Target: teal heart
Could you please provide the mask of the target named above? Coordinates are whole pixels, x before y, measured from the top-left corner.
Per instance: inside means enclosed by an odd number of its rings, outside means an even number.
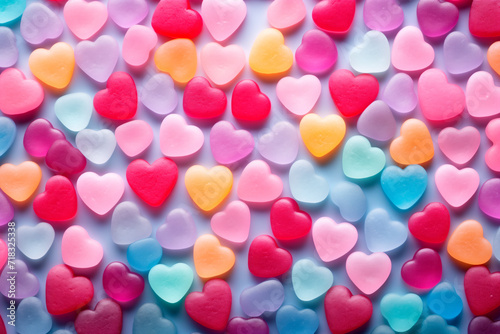
[[[446,282],[442,282],[432,289],[432,291],[428,294],[426,303],[431,311],[447,320],[451,320],[456,318],[462,313],[463,307],[463,303],[461,298],[456,292],[454,288],[450,283]]]
[[[369,140],[362,136],[357,135],[350,138],[346,143],[343,150],[342,165],[344,174],[350,179],[363,181],[371,179],[382,171],[386,163],[386,158],[384,152],[379,148],[375,147],[371,147]]]
[[[0,25],[8,25],[20,18],[24,11],[26,7],[26,0],[2,0],[0,3]]]
[[[279,309],[276,315],[276,324],[279,334],[311,334],[315,333],[319,326],[319,319],[317,315],[313,310],[309,309],[298,310],[294,307],[290,305],[286,305]]]
[[[298,298],[303,301],[311,301],[325,294],[332,286],[334,278],[332,272],[326,267],[317,266],[314,262],[308,259],[303,259],[296,262],[292,270],[292,282],[293,288]]]
[[[423,310],[423,304],[422,300],[418,295],[411,293],[405,295],[401,295],[390,293],[383,297],[380,303],[380,309],[382,316],[386,319],[393,330],[397,332],[404,332],[409,330],[418,322]]]
[[[407,210],[414,206],[423,195],[427,186],[428,179],[426,170],[421,165],[409,165],[404,169],[394,166],[385,167],[381,175],[381,185],[385,194],[392,203],[398,208],[402,210]]]
[[[193,271],[189,266],[183,263],[177,263],[171,267],[161,264],[154,266],[150,271],[148,275],[149,284],[155,293],[162,299],[168,303],[174,304],[180,301],[187,293],[192,285],[194,276]]]
[[[75,132],[81,131],[87,127],[91,118],[93,107],[93,101],[91,96],[85,93],[71,93],[73,94],[68,94],[61,97],[56,101],[54,106],[56,118],[69,130]]]
[[[14,122],[10,118],[4,117],[0,117],[0,158],[9,150],[13,143],[15,139],[16,135],[16,126]]]
[[[16,314],[17,318],[15,323],[16,333],[48,333],[52,327],[52,318],[44,308],[44,304],[38,297],[29,297],[22,300],[18,305]]]
[[[134,317],[133,327],[132,334],[154,334],[158,333],[167,334],[176,334],[176,328],[174,324],[169,320],[162,317],[162,312],[159,306],[155,304],[151,303],[146,303],[141,306],[137,311]]]
[[[291,167],[289,173],[289,182],[292,195],[296,200],[303,203],[314,204],[320,203],[328,197],[329,191],[329,183],[322,177],[317,175],[312,164],[306,160],[296,160]]]
[[[429,315],[423,322],[421,327],[419,331],[420,334],[460,334],[460,332],[457,328],[453,326],[449,326],[445,320],[441,316],[437,315]]]

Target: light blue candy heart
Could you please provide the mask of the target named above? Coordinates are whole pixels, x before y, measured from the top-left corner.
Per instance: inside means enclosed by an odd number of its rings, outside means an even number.
[[[385,325],[381,325],[377,327],[370,333],[373,334],[395,334],[395,333],[389,326]]]
[[[71,93],[63,96],[57,99],[54,106],[56,118],[69,130],[75,132],[81,131],[87,127],[91,118],[93,107],[93,101],[91,96],[85,93]]]
[[[338,183],[332,188],[331,195],[332,202],[338,207],[341,215],[347,222],[355,222],[361,219],[367,211],[367,202],[366,197],[362,189],[359,185],[349,182],[342,182]]]
[[[401,295],[390,293],[383,297],[380,303],[380,309],[382,316],[386,319],[393,330],[397,332],[405,332],[412,328],[418,322],[423,310],[423,304],[422,300],[418,295],[411,293],[405,295]]]
[[[391,220],[387,211],[381,208],[377,208],[368,213],[365,219],[365,238],[368,249],[372,252],[385,252],[393,250],[399,247],[405,243],[407,239],[408,231],[405,225],[400,222]]]
[[[497,231],[495,238],[493,242],[493,252],[495,257],[500,261],[500,227]]]
[[[463,309],[463,304],[462,300],[456,292],[452,285],[447,282],[442,282],[435,287],[429,294],[427,297],[427,305],[431,311],[447,320],[455,319],[459,315],[460,315]]]
[[[421,165],[409,165],[404,169],[394,166],[385,167],[381,175],[381,185],[385,194],[396,207],[402,210],[407,210],[414,206],[423,195],[426,189],[428,179],[426,170]]]
[[[178,263],[170,267],[163,264],[156,264],[149,272],[148,277],[149,283],[154,292],[163,300],[169,303],[174,304],[180,301],[188,292],[193,282],[194,277],[192,268],[183,263]]]
[[[146,272],[148,271],[160,262],[162,255],[163,251],[161,246],[156,239],[147,238],[145,239],[139,240],[129,245],[127,249],[127,259],[130,266],[135,270],[141,272]]]
[[[437,315],[429,315],[423,322],[421,327],[419,331],[420,334],[460,334],[459,330],[453,326],[449,326],[446,322],[441,316]]]
[[[334,277],[331,271],[325,267],[318,266],[312,261],[308,259],[302,259],[295,263],[292,270],[292,280],[293,288],[298,298],[303,301],[311,301],[325,294],[333,284]]]
[[[290,305],[286,305],[279,309],[276,315],[276,324],[279,334],[311,334],[315,333],[319,326],[319,319],[317,315],[313,310],[309,309],[304,309],[299,311],[298,309]]]
[[[174,324],[169,320],[162,317],[162,313],[160,308],[156,304],[150,303],[146,303],[139,308],[136,313],[134,317],[133,328],[133,334],[155,334],[159,333],[166,334],[176,334],[176,329]]]
[[[289,173],[289,182],[292,195],[296,200],[303,203],[314,204],[320,203],[326,199],[329,193],[329,186],[327,181],[322,177],[316,174],[313,166],[308,160],[296,160],[291,167]]]
[[[343,173],[349,178],[355,180],[364,181],[369,180],[379,174],[383,169],[385,167],[386,161],[385,153],[379,148],[375,147],[371,147],[369,140],[362,136],[357,135],[350,138],[346,143],[343,150],[342,161]]]
[[[44,334],[49,332],[52,327],[52,318],[45,309],[41,300],[36,297],[29,297],[22,300],[17,307],[17,311],[16,332],[22,334]]]
[[[240,293],[240,303],[242,311],[246,314],[252,317],[256,317],[259,316],[265,312],[274,312],[280,308],[284,300],[285,295],[282,283],[276,279],[271,279],[251,287],[247,288]]]
[[[9,149],[12,145],[15,139],[16,135],[16,126],[14,122],[10,118],[4,117],[0,117],[0,157],[2,157]]]
[[[388,39],[382,32],[375,30],[370,30],[363,37],[363,41],[352,49],[349,56],[349,61],[352,68],[359,73],[384,73],[390,68],[390,57],[391,51]]]
[[[33,260],[38,260],[42,258],[46,255],[53,243],[55,236],[54,228],[49,223],[41,222],[34,226],[30,226],[24,225],[17,228],[17,233],[18,249],[29,258]]]
[[[2,0],[0,3],[0,25],[8,25],[20,18],[24,11],[26,7],[26,0]]]

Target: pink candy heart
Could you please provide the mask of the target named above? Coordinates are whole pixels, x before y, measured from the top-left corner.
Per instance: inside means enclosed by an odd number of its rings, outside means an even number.
[[[107,213],[116,205],[123,195],[125,187],[124,182],[120,175],[114,173],[110,173],[100,176],[92,172],[86,172],[79,177],[76,186],[77,192],[82,200],[91,210],[100,215],[104,215]]]
[[[103,257],[103,249],[100,243],[90,238],[86,230],[82,226],[76,225],[68,228],[64,233],[62,239],[61,250],[63,261],[66,264],[71,267],[81,269],[90,269],[96,267],[101,261]]]
[[[328,217],[322,217],[315,222],[312,228],[312,235],[315,248],[321,259],[325,262],[330,262],[342,257],[350,251],[355,245],[358,239],[357,229],[351,224],[347,223],[342,223],[338,224],[332,219]]]
[[[267,18],[270,25],[274,28],[285,31],[293,29],[302,23],[306,17],[307,11],[306,7],[303,0],[274,0],[269,6],[267,12]]]
[[[492,170],[496,172],[500,172],[500,119],[497,118],[489,122],[487,126],[485,131],[488,138],[492,141],[493,145],[488,149],[485,155],[485,161],[488,167]]]
[[[387,254],[379,252],[368,255],[360,251],[350,254],[346,261],[346,270],[349,277],[359,290],[368,295],[372,294],[378,290],[387,280],[391,272],[392,266],[391,260]]]
[[[401,269],[401,275],[403,280],[410,286],[419,289],[430,289],[437,285],[441,281],[442,273],[442,264],[440,256],[435,250],[428,248],[424,248],[417,251],[412,259],[404,263]]]
[[[477,129],[471,126],[468,126],[460,130],[451,127],[443,129],[439,134],[438,139],[438,143],[439,147],[445,156],[456,164],[461,165],[465,164],[470,161],[477,151],[480,145],[481,138],[480,133]]]
[[[240,161],[248,156],[252,153],[254,146],[254,140],[252,134],[245,130],[236,130],[232,124],[226,121],[220,121],[213,126],[210,133],[210,145],[212,153],[216,161],[220,164],[229,165]]]
[[[122,48],[122,57],[127,64],[133,67],[140,67],[146,64],[150,57],[152,51],[156,46],[158,39],[157,35],[152,28],[140,25],[135,25],[130,27],[124,36]]]
[[[213,42],[205,45],[202,50],[200,56],[202,68],[210,81],[216,86],[225,87],[231,83],[244,69],[246,61],[244,50],[240,46],[235,44],[224,47],[218,44]]]
[[[429,37],[439,37],[445,35],[453,29],[458,22],[459,16],[458,8],[453,4],[449,2],[437,0],[420,0],[417,6],[417,18],[423,34]]]
[[[392,64],[396,69],[405,72],[418,72],[423,70],[428,67],[433,63],[435,54],[432,46],[425,42],[422,33],[418,28],[411,26],[406,26],[398,32],[393,42],[391,58]]]
[[[322,74],[330,70],[336,62],[338,58],[338,51],[333,39],[324,32],[319,30],[310,30],[303,35],[301,44],[297,49],[295,53],[296,62],[300,69],[306,72],[314,74]]]
[[[201,7],[201,15],[208,30],[214,39],[219,42],[226,40],[239,28],[246,16],[247,10],[245,2],[242,0],[234,0],[230,1],[222,0],[203,0]]]
[[[89,39],[92,37],[103,27],[107,20],[108,14],[106,7],[103,3],[97,1],[87,2],[83,0],[72,0],[65,3],[63,14],[64,14],[64,18],[68,27],[73,34],[80,39],[84,40]]]
[[[483,71],[473,73],[467,82],[466,91],[466,100],[468,112],[472,117],[479,118],[488,118],[496,116],[500,113],[500,109],[498,107],[500,104],[500,87],[495,86],[493,78],[490,73]]]
[[[282,78],[276,85],[276,94],[279,100],[285,107],[288,110],[292,113],[298,116],[302,116],[311,111],[316,104],[321,94],[321,82],[315,75],[305,75],[300,78],[286,77]]]
[[[269,165],[265,162],[261,160],[253,160],[243,170],[238,183],[237,192],[238,196],[241,200],[250,204],[261,205],[266,205],[271,203],[277,199],[281,195],[283,188],[283,184],[280,177],[271,173]]]
[[[480,182],[479,175],[475,169],[470,168],[466,168],[459,170],[455,167],[451,165],[445,164],[438,168],[435,173],[435,181],[437,189],[446,202],[454,208],[460,208],[466,204],[470,200],[477,190]]]
[[[133,120],[117,127],[115,131],[115,136],[117,144],[126,155],[130,157],[134,157],[145,151],[152,143],[154,135],[152,128],[148,123],[142,120]]]
[[[197,127],[193,125],[187,125],[186,122],[182,116],[175,114],[167,115],[162,122],[160,129],[160,147],[163,154],[168,157],[173,158],[189,158],[198,152],[204,144],[204,136],[202,131]]]
[[[222,211],[215,214],[211,220],[211,227],[215,234],[222,238],[235,243],[244,243],[248,238],[250,226],[250,221],[251,215],[250,210],[244,202],[238,201],[233,201]]]
[[[366,0],[363,9],[363,18],[365,23],[370,29],[385,32],[392,31],[400,27],[404,20],[404,11],[399,5],[396,0]]]
[[[146,0],[108,0],[108,7],[109,15],[114,22],[119,26],[123,28],[129,28],[134,25],[139,23],[146,18],[149,12],[149,6]]]

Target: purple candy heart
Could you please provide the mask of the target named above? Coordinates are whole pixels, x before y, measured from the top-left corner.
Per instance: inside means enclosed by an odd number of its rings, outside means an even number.
[[[496,334],[500,333],[500,321],[494,322],[488,318],[484,316],[480,316],[472,319],[468,327],[468,334]]]
[[[456,31],[449,34],[444,41],[443,49],[443,53],[445,66],[449,73],[454,74],[462,74],[470,72],[477,69],[482,65],[484,58],[483,52],[479,46],[473,43],[470,43],[467,37],[462,32]]]
[[[12,220],[14,216],[14,209],[12,205],[8,199],[4,194],[4,193],[0,191],[0,226],[2,226],[6,224]]]
[[[383,101],[377,100],[370,104],[359,117],[357,124],[357,128],[360,134],[377,141],[384,142],[393,138],[396,133],[397,127],[393,114],[388,105]]]
[[[228,323],[226,330],[228,334],[269,334],[269,328],[267,324],[263,319],[259,318],[253,318],[247,319],[239,317],[233,317]]]
[[[53,128],[52,124],[46,119],[41,118],[37,119],[30,123],[25,132],[23,141],[24,147],[27,153],[35,157],[45,157],[48,151],[52,145],[55,141],[61,139],[65,139],[65,136],[60,130]]]
[[[89,77],[98,82],[102,83],[106,82],[114,70],[120,55],[120,50],[117,42],[112,36],[104,35],[98,38],[95,42],[87,41],[83,41],[77,44],[75,48],[75,61],[82,71],[86,73]]]
[[[220,121],[213,126],[210,133],[210,145],[212,153],[215,159],[219,164],[228,165],[240,161],[252,153],[254,146],[254,140],[251,133],[245,130],[236,130],[234,126],[230,122],[224,121]]]
[[[14,260],[13,262],[9,261],[4,268],[0,276],[0,292],[6,297],[12,299],[22,299],[34,296],[39,292],[39,282],[36,276],[29,272],[27,265],[21,260]]]
[[[18,49],[16,43],[16,38],[14,34],[10,28],[0,26],[0,68],[7,68],[13,66],[17,62],[18,58]]]
[[[396,112],[400,114],[407,114],[413,111],[417,105],[418,101],[418,97],[415,91],[413,79],[408,74],[402,73],[398,73],[389,80],[382,95],[382,99]]]
[[[60,18],[48,7],[40,3],[31,3],[25,10],[22,17],[20,25],[20,32],[24,39],[30,44],[37,45],[41,44],[47,40],[51,40],[59,38],[63,31],[63,24]]]
[[[364,22],[370,29],[385,32],[392,31],[400,27],[404,20],[404,11],[395,0],[366,0],[364,5],[363,14]]]
[[[270,279],[247,289],[243,290],[240,296],[240,303],[242,311],[249,316],[254,317],[259,316],[265,312],[274,312],[278,310],[283,303],[285,295],[284,294],[284,288],[281,282],[276,279]]]
[[[123,28],[129,28],[134,25],[140,23],[147,16],[149,12],[149,8],[148,3],[144,0],[108,0],[108,9],[109,15],[114,22],[119,26]]]
[[[428,37],[439,37],[444,35],[451,31],[455,27],[458,22],[459,16],[458,8],[453,4],[449,2],[442,2],[439,0],[420,0],[417,6],[417,17],[420,28],[423,34]]]
[[[486,215],[496,219],[500,219],[500,178],[495,178],[485,181],[479,192],[478,202],[480,210]]]
[[[167,216],[165,223],[159,226],[156,233],[156,238],[163,248],[171,250],[181,250],[189,248],[193,246],[197,238],[197,232],[195,223],[190,213],[180,208],[171,211]]]

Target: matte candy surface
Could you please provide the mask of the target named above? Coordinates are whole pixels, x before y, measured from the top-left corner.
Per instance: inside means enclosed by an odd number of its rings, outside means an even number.
[[[197,67],[197,56],[195,44],[189,39],[180,38],[178,39],[174,39],[167,42],[160,46],[155,52],[154,57],[154,61],[159,71],[169,74],[176,83],[183,86],[195,76]]]
[[[149,283],[154,292],[163,300],[168,303],[173,304],[178,303],[188,292],[192,284],[194,276],[192,268],[183,263],[177,263],[171,267],[161,264],[157,264],[149,271],[148,278]]]
[[[285,296],[284,288],[281,282],[276,279],[271,279],[245,289],[241,292],[239,300],[243,312],[249,316],[254,317],[260,316],[265,312],[274,313],[282,306]]]
[[[194,244],[193,253],[194,264],[197,274],[203,279],[208,279],[222,277],[233,268],[235,261],[235,256],[232,250],[226,247],[221,246],[219,240],[213,235],[206,234],[199,237]]]
[[[394,40],[391,56],[392,65],[397,69],[404,72],[419,72],[427,68],[433,63],[435,55],[434,50],[430,44],[426,43],[421,32],[417,27],[407,26],[399,31]]]
[[[321,83],[319,79],[312,75],[305,75],[300,78],[286,77],[280,79],[276,86],[276,94],[281,103],[285,106],[285,108],[295,115],[302,116],[306,114],[312,110],[320,97],[321,91]]]
[[[317,253],[324,262],[330,262],[342,257],[350,251],[355,245],[358,239],[358,233],[356,228],[352,225],[348,223],[337,223],[329,217],[321,217],[313,224],[312,231],[312,236]]]
[[[448,254],[454,259],[467,265],[482,265],[489,261],[492,255],[492,247],[489,241],[483,237],[483,229],[480,223],[474,220],[466,220],[459,225],[451,235],[447,247]]]
[[[48,7],[41,3],[31,3],[25,10],[22,17],[20,27],[21,34],[28,43],[35,45],[39,45],[48,40],[53,40],[59,38],[63,31],[64,26],[60,18]],[[40,23],[40,18],[44,18],[43,24]]]
[[[192,39],[198,36],[201,32],[203,25],[203,21],[201,15],[196,11],[190,8],[190,3],[186,0],[161,0],[155,10],[151,20],[151,25],[157,34],[171,38],[187,38]]]
[[[63,262],[71,267],[83,269],[92,268],[98,265],[101,261],[103,257],[103,249],[100,243],[90,238],[86,230],[80,226],[71,226],[63,234],[61,247],[62,251]]]
[[[281,75],[289,71],[293,63],[293,53],[284,43],[284,38],[281,32],[273,28],[269,28],[259,33],[253,45],[249,55],[249,62],[250,68],[258,74],[266,76]]]
[[[152,232],[152,226],[148,219],[141,216],[138,206],[133,202],[125,201],[116,206],[113,212],[111,222],[111,235],[113,242],[119,245],[128,245],[136,241],[149,237]]]
[[[0,109],[5,115],[12,116],[20,116],[29,114],[40,106],[44,99],[44,91],[40,84],[34,80],[26,79],[25,75],[19,70],[14,68],[10,68],[0,73]]]
[[[100,83],[106,82],[114,70],[119,58],[119,46],[117,41],[112,36],[106,35],[102,35],[93,42],[89,41],[83,41],[77,44],[75,48],[75,61],[79,68],[92,79]]]
[[[64,18],[68,27],[73,34],[80,39],[84,40],[92,38],[104,25],[106,22],[108,17],[108,13],[105,5],[97,1],[87,2],[83,0],[71,0],[66,3],[64,7]]]
[[[227,167],[221,166],[216,166],[208,170],[202,166],[196,165],[191,167],[186,171],[185,178],[185,186],[193,202],[203,211],[210,212],[221,204],[229,194],[232,188],[233,182],[233,176],[231,172]]]
[[[127,72],[114,72],[107,81],[105,90],[98,91],[94,97],[94,108],[101,116],[116,120],[126,120],[135,116],[137,109],[138,97],[135,83],[132,77]]]
[[[95,333],[97,331],[104,331],[110,334],[119,334],[122,330],[122,311],[120,305],[113,300],[107,298],[99,301],[93,310],[85,310],[78,314],[75,320],[75,329],[78,333],[87,334]]]
[[[26,161],[16,166],[8,163],[0,166],[0,189],[11,199],[16,202],[22,203],[28,200],[35,192],[41,180],[42,172],[39,166],[35,163],[31,161]]]
[[[75,57],[73,49],[68,43],[60,42],[53,45],[49,50],[41,48],[33,51],[29,58],[29,66],[31,71],[35,77],[48,86],[56,90],[63,90],[70,84],[73,74],[75,63]],[[74,0],[73,3],[81,0]]]
[[[417,322],[423,310],[423,304],[422,300],[418,295],[411,293],[404,295],[399,295],[392,293],[386,295],[382,298],[380,306],[382,315],[388,322],[392,329],[398,332],[403,332],[412,328]]]
[[[338,51],[335,42],[325,33],[319,30],[310,30],[303,35],[301,44],[295,52],[295,57],[297,64],[302,70],[312,74],[322,74],[331,69],[338,59]]]
[[[243,22],[247,13],[247,8],[245,2],[242,0],[227,1],[217,0],[208,0],[202,2],[201,10],[201,14],[203,18],[203,21],[211,35],[216,41],[220,42],[224,41],[233,35]]]
[[[13,32],[9,28],[5,27],[0,27],[0,56],[1,54],[0,61],[0,68],[6,68],[12,66],[17,62],[19,54],[18,49],[16,43],[16,37]]]

